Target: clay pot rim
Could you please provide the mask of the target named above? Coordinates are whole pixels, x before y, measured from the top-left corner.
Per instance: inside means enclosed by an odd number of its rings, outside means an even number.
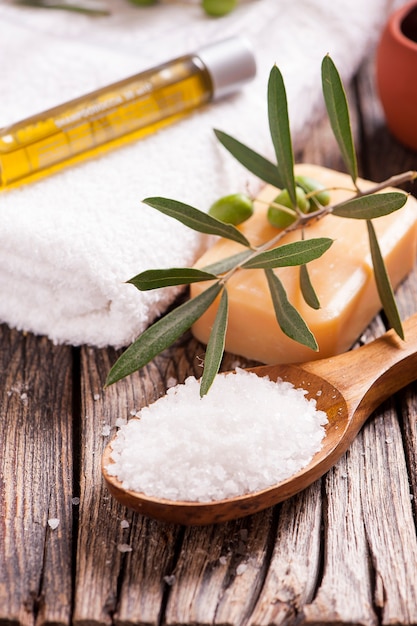
[[[393,37],[397,40],[399,44],[408,48],[415,52],[417,51],[417,43],[405,35],[402,29],[402,24],[404,20],[413,10],[417,10],[417,0],[413,0],[399,9],[399,10],[395,12],[389,22],[389,28]]]

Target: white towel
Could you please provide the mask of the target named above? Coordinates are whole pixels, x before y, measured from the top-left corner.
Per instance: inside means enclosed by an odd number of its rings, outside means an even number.
[[[58,343],[124,346],[128,344],[171,303],[178,290],[173,288],[141,293],[125,281],[146,268],[191,265],[205,245],[202,237],[141,203],[142,198],[159,195],[174,198],[206,210],[218,196],[249,188],[256,193],[260,184],[222,148],[213,135],[213,127],[226,131],[269,158],[274,159],[267,121],[266,89],[269,72],[275,62],[281,69],[287,87],[291,122],[297,146],[323,108],[319,70],[323,56],[329,52],[346,82],[366,55],[371,53],[390,11],[404,2],[381,0],[242,0],[234,12],[223,18],[208,18],[202,11],[199,0],[184,2],[165,0],[152,7],[137,8],[125,0],[106,0],[112,15],[100,18],[74,13],[17,6],[11,1],[0,3],[0,128],[16,121],[224,37],[243,33],[254,46],[258,70],[256,79],[233,97],[206,107],[150,137],[32,184],[0,194],[0,320],[15,328],[46,335]]]

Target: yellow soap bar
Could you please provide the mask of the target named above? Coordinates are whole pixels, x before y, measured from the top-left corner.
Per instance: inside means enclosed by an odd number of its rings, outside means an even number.
[[[300,362],[334,355],[350,348],[381,308],[374,277],[365,220],[342,218],[329,215],[306,228],[306,238],[327,237],[335,240],[329,250],[321,257],[308,264],[309,275],[322,307],[316,311],[305,303],[299,288],[299,267],[287,267],[274,270],[283,283],[290,301],[298,310],[315,336],[319,349],[318,353],[287,337],[281,330],[276,320],[265,274],[262,270],[240,270],[227,283],[229,299],[229,317],[225,350],[266,364]],[[413,268],[416,256],[417,238],[417,200],[410,195],[403,208],[389,215],[372,220],[393,287],[397,286]],[[317,166],[301,165],[296,167],[296,174],[309,176],[319,181],[327,188],[338,187],[331,194],[333,203],[352,197],[353,183],[348,175]],[[252,244],[259,245],[268,241],[277,233],[277,229],[269,225],[266,218],[267,205],[263,202],[256,202],[254,215],[239,227]],[[201,257],[196,265],[202,267],[241,251],[244,246],[221,238]],[[207,343],[218,306],[217,300],[192,327],[193,334],[200,342]],[[277,189],[267,185],[258,200],[272,201],[277,196]],[[207,283],[196,283],[191,286],[191,297],[197,295],[207,288]],[[300,233],[293,233],[283,239],[282,244],[300,239]],[[359,186],[364,190],[374,184],[360,179]]]

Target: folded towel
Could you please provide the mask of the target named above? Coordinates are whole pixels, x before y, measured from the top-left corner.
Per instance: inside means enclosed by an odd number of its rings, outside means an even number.
[[[172,288],[141,293],[125,281],[146,268],[191,265],[205,245],[202,237],[141,203],[143,197],[159,195],[178,199],[204,210],[219,196],[248,188],[255,193],[260,185],[219,145],[212,131],[215,126],[227,132],[273,160],[274,156],[267,123],[266,89],[269,72],[275,62],[281,69],[286,83],[292,128],[298,146],[323,109],[320,81],[320,63],[326,52],[332,56],[344,80],[348,80],[365,56],[371,52],[390,11],[404,3],[385,0],[340,0],[330,3],[320,0],[243,0],[235,11],[222,19],[210,18],[203,13],[199,1],[185,3],[166,0],[152,7],[137,8],[125,0],[106,0],[112,15],[100,18],[74,13],[16,6],[11,0],[0,5],[0,57],[3,61],[0,94],[0,127],[6,125],[227,36],[244,33],[254,47],[258,69],[257,78],[234,96],[206,107],[147,138],[34,183],[0,193],[0,320],[13,327],[46,335],[58,343],[124,346],[128,344],[171,303],[178,291]]]

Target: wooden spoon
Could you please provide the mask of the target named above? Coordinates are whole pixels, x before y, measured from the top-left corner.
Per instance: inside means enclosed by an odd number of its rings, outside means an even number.
[[[232,498],[208,502],[176,501],[157,498],[124,489],[120,481],[107,473],[106,467],[113,462],[110,457],[112,448],[111,441],[106,448],[102,460],[102,471],[110,493],[122,504],[145,515],[165,521],[190,525],[205,525],[234,519],[258,512],[290,497],[307,487],[330,469],[345,452],[371,413],[386,399],[410,383],[417,379],[417,313],[404,322],[405,341],[401,340],[392,330],[374,341],[360,348],[332,357],[296,365],[282,365],[262,366],[250,369],[260,376],[268,375],[271,380],[281,379],[290,381],[295,386],[307,390],[307,397],[316,398],[317,408],[326,412],[329,420],[321,448],[307,466],[286,480],[260,491]]]

